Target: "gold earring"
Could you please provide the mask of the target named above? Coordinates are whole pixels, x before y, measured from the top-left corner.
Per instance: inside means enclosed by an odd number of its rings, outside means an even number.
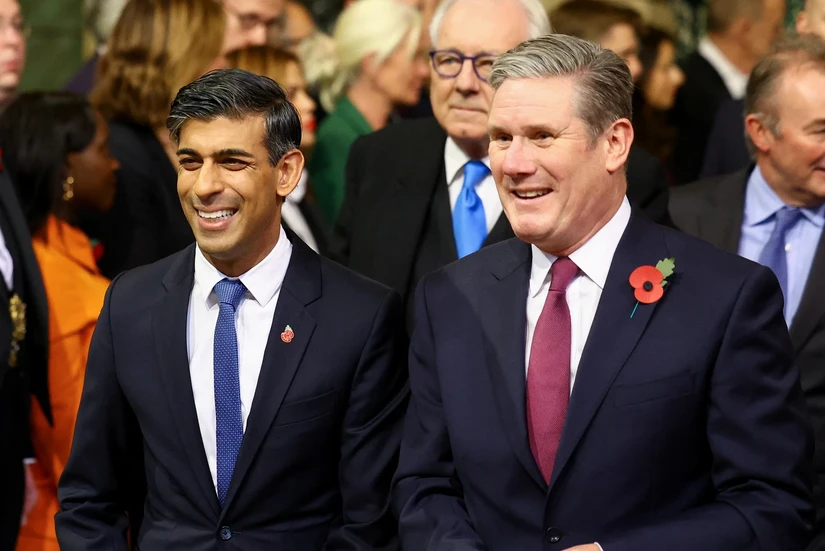
[[[73,177],[69,176],[65,181],[63,185],[63,200],[67,202],[71,200],[74,196],[73,186],[75,181]]]

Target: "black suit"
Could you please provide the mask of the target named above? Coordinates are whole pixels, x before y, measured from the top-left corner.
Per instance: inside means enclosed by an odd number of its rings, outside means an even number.
[[[11,183],[6,174],[0,171],[0,228],[6,247],[11,255],[13,267],[13,289],[8,289],[4,280],[0,276],[0,550],[13,550],[19,526],[24,487],[23,458],[33,456],[29,422],[30,394],[36,397],[48,420],[52,421],[48,387],[48,305],[39,268],[31,244],[31,237]],[[17,365],[13,370],[8,363],[12,338],[12,322],[9,309],[12,293],[18,294],[26,305],[26,334],[18,354]]]
[[[693,52],[680,64],[685,76],[685,82],[678,92],[672,113],[673,123],[678,130],[678,135],[673,157],[673,170],[675,178],[679,184],[689,183],[697,179],[703,161],[708,140],[718,109],[726,100],[730,100],[731,96],[722,78],[709,62],[698,52]]]
[[[447,135],[434,118],[399,123],[360,138],[352,145],[347,165],[346,194],[335,230],[333,256],[351,268],[397,290],[410,301],[413,289],[421,277],[457,259],[444,161],[444,151]],[[661,164],[639,148],[632,148],[628,171],[628,197],[659,222],[667,222],[667,187]],[[486,246],[515,236],[503,213],[484,241]]]
[[[732,173],[746,168],[751,162],[751,158],[746,146],[745,133],[744,100],[729,100],[719,108],[709,137],[700,175],[700,178],[708,178]]]
[[[814,503],[817,513],[817,525],[815,532],[825,539],[825,284],[825,238],[820,238],[819,243],[798,311],[790,328],[790,333],[801,372],[801,382],[814,429],[816,444],[814,460]],[[671,214],[676,225],[684,231],[703,239],[728,252],[737,253],[741,236],[746,186],[752,167],[724,176],[705,180],[674,190],[671,197]],[[825,549],[824,542],[815,549]]]
[[[80,222],[81,227],[88,236],[101,241],[104,253],[98,264],[103,274],[111,278],[126,270],[154,262],[181,250],[193,242],[194,237],[181,207],[177,193],[177,173],[151,128],[124,121],[111,121],[109,146],[112,154],[121,164],[117,177],[117,192],[113,208],[104,214],[84,213]]]
[[[145,511],[136,544],[143,550],[279,550],[284,551],[397,549],[396,527],[388,506],[389,483],[396,465],[402,419],[408,395],[401,303],[397,294],[313,253],[304,243],[292,236],[293,252],[278,301],[244,437],[225,505],[221,510],[202,444],[187,360],[187,310],[194,278],[194,246],[157,263],[121,275],[110,285],[91,345],[86,378],[71,454],[59,486],[60,511],[56,516],[57,537],[63,551],[125,550],[126,512]],[[282,341],[281,334],[289,324],[295,333],[292,342]],[[134,484],[135,479],[146,483],[146,491]]]

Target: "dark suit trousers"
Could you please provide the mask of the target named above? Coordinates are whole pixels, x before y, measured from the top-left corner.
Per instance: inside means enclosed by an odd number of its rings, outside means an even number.
[[[23,402],[28,396],[19,371],[8,371],[0,384],[0,551],[13,551],[19,530],[24,492],[24,476],[23,463],[24,449],[22,436],[29,425],[26,414],[28,409]]]

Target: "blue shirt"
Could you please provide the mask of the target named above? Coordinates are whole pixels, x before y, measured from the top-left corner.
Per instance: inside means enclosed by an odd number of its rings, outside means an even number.
[[[803,215],[787,234],[786,253],[788,276],[788,295],[785,299],[784,314],[789,327],[799,307],[825,221],[825,205],[817,207],[800,209]],[[751,174],[748,181],[745,196],[744,214],[739,245],[739,255],[757,262],[773,231],[775,224],[775,215],[785,204],[765,180],[758,166]]]

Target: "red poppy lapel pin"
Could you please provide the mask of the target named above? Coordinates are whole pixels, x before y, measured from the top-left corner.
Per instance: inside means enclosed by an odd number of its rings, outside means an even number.
[[[668,258],[659,261],[655,267],[647,265],[636,268],[631,274],[629,280],[630,285],[635,289],[634,296],[638,300],[630,316],[632,319],[640,303],[651,304],[656,302],[661,299],[664,293],[664,286],[668,283],[667,278],[673,274],[675,267],[675,258]]]

